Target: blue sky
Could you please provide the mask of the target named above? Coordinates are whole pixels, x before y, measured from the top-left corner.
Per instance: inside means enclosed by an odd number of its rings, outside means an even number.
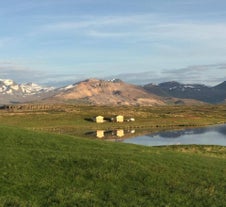
[[[9,0],[1,2],[0,11],[0,78],[11,78],[21,82],[34,81],[42,84],[78,80],[91,77],[121,77],[131,82],[158,82],[174,80],[184,82],[199,82],[212,85],[226,80],[226,1],[221,0],[102,0]]]

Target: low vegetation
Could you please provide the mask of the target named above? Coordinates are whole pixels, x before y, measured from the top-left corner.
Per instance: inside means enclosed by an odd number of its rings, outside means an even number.
[[[226,149],[223,147],[209,147],[209,149],[193,146],[189,148],[185,146],[165,147],[144,147],[118,143],[101,142],[93,140],[86,140],[63,135],[56,135],[44,133],[33,132],[10,127],[0,127],[0,173],[0,206],[87,206],[146,206],[150,207],[163,206],[171,206],[176,207],[189,206],[212,206],[221,207],[225,206],[226,168]]]
[[[4,110],[0,110],[0,124],[6,126],[15,126],[40,131],[44,131],[79,136],[84,136],[85,133],[89,131],[101,129],[105,130],[121,128],[137,129],[138,131],[147,130],[147,129],[152,132],[169,129],[173,129],[189,127],[195,127],[216,124],[221,124],[226,122],[226,105],[213,105],[191,106],[144,107],[101,107],[95,106],[53,105],[23,105],[21,106],[15,106],[12,108]],[[98,124],[87,120],[98,115],[101,115],[105,117],[111,117],[120,114],[126,117],[131,117],[135,118],[136,122],[112,123],[107,122],[102,124]]]
[[[145,128],[150,127],[153,131],[162,129],[205,125],[209,124],[226,123],[226,107],[222,105],[216,106],[207,105],[200,107],[196,106],[190,107],[136,107],[128,108],[118,107],[114,108],[102,107],[72,106],[32,110],[24,108],[1,110],[0,117],[0,207],[11,206],[19,207],[30,206],[38,207],[47,206],[54,206],[67,207],[76,206],[80,207],[102,206],[106,207],[117,206],[178,207],[198,207],[209,206],[224,207],[226,191],[226,148],[218,146],[184,146],[148,147],[119,143],[114,143],[82,138],[87,129],[127,127]],[[84,120],[97,115],[110,116],[120,114],[135,118],[136,122],[98,124]]]

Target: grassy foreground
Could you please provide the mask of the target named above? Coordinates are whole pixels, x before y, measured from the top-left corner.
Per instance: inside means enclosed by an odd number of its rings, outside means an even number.
[[[64,135],[57,135],[45,133],[40,133],[12,127],[0,127],[0,206],[28,206],[43,207],[60,206],[71,207],[77,206],[86,207],[93,206],[97,207],[124,206],[135,207],[139,206],[156,207],[201,207],[205,206],[212,207],[225,207],[226,185],[226,147],[206,146],[207,147],[196,146],[152,147],[146,147],[117,143],[102,142],[93,140],[86,140]]]

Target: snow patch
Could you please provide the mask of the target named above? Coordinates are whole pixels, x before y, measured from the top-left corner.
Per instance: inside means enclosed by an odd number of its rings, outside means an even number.
[[[69,85],[63,88],[65,89],[66,90],[76,87],[75,86],[75,85]]]
[[[54,88],[52,87],[43,87],[39,85],[34,83],[18,84],[13,81],[14,80],[6,79],[0,79],[0,92],[1,94],[16,95],[27,96],[32,95],[36,95],[54,90]]]

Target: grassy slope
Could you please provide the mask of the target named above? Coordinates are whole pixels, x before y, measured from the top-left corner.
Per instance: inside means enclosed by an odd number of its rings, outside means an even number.
[[[222,147],[198,147],[194,146],[188,147],[179,146],[171,147],[145,147],[80,139],[64,135],[57,135],[33,132],[10,127],[0,127],[0,206],[80,206],[84,207],[95,206],[131,206],[145,206],[152,207],[171,206],[176,207],[191,206],[195,207],[212,206],[221,207],[225,206],[226,182],[226,148]]]

